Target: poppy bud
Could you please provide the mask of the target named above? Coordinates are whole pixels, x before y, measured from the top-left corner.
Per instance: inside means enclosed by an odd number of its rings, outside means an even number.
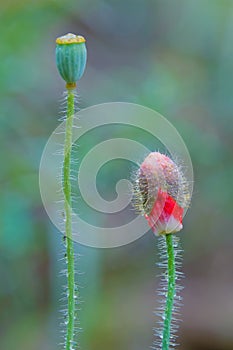
[[[174,233],[182,229],[182,221],[185,207],[186,209],[190,201],[190,194],[188,188],[188,183],[181,170],[169,157],[158,152],[153,152],[148,155],[140,166],[140,168],[136,176],[135,187],[135,203],[140,212],[144,215],[150,226],[155,234],[163,234]]]
[[[58,70],[61,76],[66,82],[68,87],[72,88],[76,86],[76,82],[81,78],[83,74],[85,69],[87,56],[87,52],[85,42],[85,38],[79,35],[75,35],[70,33],[56,39],[56,62]]]

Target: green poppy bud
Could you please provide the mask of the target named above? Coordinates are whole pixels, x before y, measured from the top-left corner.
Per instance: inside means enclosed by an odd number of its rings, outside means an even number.
[[[61,76],[67,83],[67,88],[73,88],[76,86],[76,82],[81,78],[83,74],[85,69],[87,56],[87,52],[85,42],[85,38],[79,35],[76,35],[69,33],[56,39],[56,62],[58,70]]]

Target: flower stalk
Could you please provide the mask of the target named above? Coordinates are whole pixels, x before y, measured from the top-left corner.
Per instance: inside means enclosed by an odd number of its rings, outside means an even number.
[[[63,188],[65,200],[64,204],[65,216],[65,224],[66,246],[67,277],[67,315],[66,346],[66,350],[72,349],[72,345],[74,341],[74,334],[75,312],[75,280],[74,257],[74,248],[72,238],[72,210],[71,185],[70,178],[71,160],[72,138],[72,133],[74,110],[74,89],[67,89],[68,96],[67,97],[67,114],[65,136],[64,153],[63,178]]]
[[[174,303],[174,299],[176,292],[176,272],[175,257],[173,243],[173,238],[172,234],[167,234],[165,236],[167,251],[167,284],[168,282],[167,289],[167,293],[166,304],[164,312],[164,321],[162,339],[162,350],[169,350],[170,339],[171,327],[173,308]]]

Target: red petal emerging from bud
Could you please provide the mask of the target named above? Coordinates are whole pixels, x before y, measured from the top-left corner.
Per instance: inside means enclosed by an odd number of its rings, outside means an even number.
[[[180,207],[172,197],[165,192],[158,190],[158,195],[151,212],[149,215],[145,214],[145,218],[147,219],[149,225],[152,229],[155,234],[160,234],[176,232],[181,230],[183,226],[182,227],[183,208]],[[158,213],[162,213],[158,216]]]
[[[145,159],[141,165],[136,180],[135,191],[136,205],[145,217],[155,234],[164,234],[173,233],[182,230],[182,221],[184,210],[188,205],[190,200],[190,195],[188,189],[188,184],[181,170],[169,157],[158,152],[151,152]]]

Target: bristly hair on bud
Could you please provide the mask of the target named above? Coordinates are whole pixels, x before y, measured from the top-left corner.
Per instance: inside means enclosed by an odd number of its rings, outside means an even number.
[[[158,152],[151,152],[142,163],[136,175],[134,183],[134,205],[137,211],[143,215],[144,215],[149,225],[156,235],[174,233],[180,231],[182,228],[182,222],[184,211],[188,206],[190,202],[190,197],[188,182],[184,176],[181,169],[172,159],[165,155]]]

